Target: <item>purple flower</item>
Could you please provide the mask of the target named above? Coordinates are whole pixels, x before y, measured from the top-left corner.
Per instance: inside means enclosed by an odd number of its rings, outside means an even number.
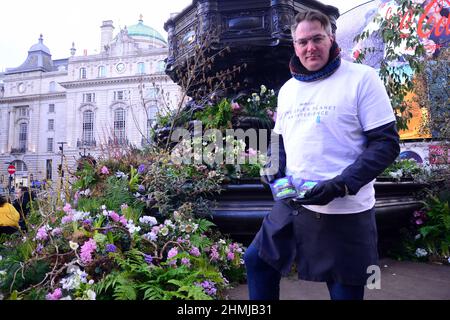
[[[213,296],[216,294],[217,290],[215,287],[215,283],[214,282],[205,280],[201,283],[195,283],[195,285],[203,288],[206,294],[211,295],[209,296]]]
[[[145,192],[145,186],[141,185],[138,186],[138,191],[142,193],[143,192]]]
[[[85,225],[91,225],[92,223],[93,222],[89,219],[85,219],[82,223]]]
[[[101,169],[101,173],[105,175],[109,174],[109,169],[105,166],[104,165]]]
[[[115,252],[117,251],[117,247],[113,244],[107,244],[106,247],[106,252]]]
[[[62,292],[61,288],[57,288],[53,293],[48,293],[46,296],[46,300],[58,300],[62,298]]]
[[[190,249],[190,254],[196,257],[200,256],[201,253],[200,252],[198,248],[194,246],[193,246],[191,250]]]
[[[182,264],[188,266],[188,268],[191,264],[190,263],[190,259],[185,257],[186,258],[182,258],[181,261]]]
[[[217,261],[219,258],[219,254],[217,250],[217,246],[215,245],[214,244],[211,248],[210,259],[212,261]]]
[[[142,165],[139,165],[138,170],[138,174],[142,174],[144,173],[146,168],[144,164],[140,164]]]
[[[151,263],[152,265],[153,257],[150,255],[144,254],[144,259],[146,263],[150,265]]]

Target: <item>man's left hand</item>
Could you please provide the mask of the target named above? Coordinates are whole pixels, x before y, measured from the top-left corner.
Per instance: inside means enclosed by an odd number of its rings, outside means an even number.
[[[334,199],[338,197],[344,197],[346,194],[346,187],[344,182],[341,176],[336,176],[334,179],[327,180],[320,182],[310,190],[306,192],[304,198],[293,198],[292,202],[294,206],[299,205],[326,205]]]

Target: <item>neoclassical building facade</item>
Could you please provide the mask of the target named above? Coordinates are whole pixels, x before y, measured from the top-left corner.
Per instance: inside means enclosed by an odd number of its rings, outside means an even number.
[[[174,107],[179,101],[181,94],[180,89],[164,72],[168,50],[166,41],[156,30],[144,24],[141,16],[138,23],[115,32],[112,20],[103,21],[100,30],[100,53],[92,55],[76,55],[76,49],[73,43],[68,59],[52,60],[50,50],[45,46],[42,34],[37,43],[30,48],[27,58],[23,64],[16,68],[11,68],[0,74],[0,186],[7,187],[9,182],[8,165],[15,164],[14,184],[30,185],[30,181],[47,179],[55,181],[59,178],[58,165],[73,167],[83,153],[98,156],[111,145],[131,144],[139,147],[149,142],[149,129],[159,109]]]

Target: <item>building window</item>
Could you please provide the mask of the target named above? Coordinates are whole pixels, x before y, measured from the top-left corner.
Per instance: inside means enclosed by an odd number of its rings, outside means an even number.
[[[25,118],[29,117],[29,107],[27,106],[22,106],[24,107],[19,107],[17,108],[18,116],[21,117],[27,117]]]
[[[154,123],[156,119],[157,109],[157,105],[156,101],[152,102],[151,102],[147,110],[147,139],[149,140],[151,137],[151,130]]]
[[[138,74],[145,74],[145,64],[144,62],[140,62],[137,64]]]
[[[49,91],[51,92],[55,92],[56,90],[56,85],[55,81],[51,81],[49,84]]]
[[[151,88],[146,88],[145,93],[145,97],[143,98],[148,99],[156,99],[157,95],[157,89],[153,87]]]
[[[48,138],[47,141],[47,152],[52,152],[54,151],[53,146],[53,138]]]
[[[122,90],[118,90],[120,91],[114,91],[114,101],[122,101],[127,99],[126,91]]]
[[[80,68],[79,73],[79,77],[80,79],[84,79],[88,78],[86,76],[87,72],[86,74],[86,68],[82,67],[84,68]]]
[[[95,93],[84,93],[83,96],[83,102],[86,103],[90,103],[95,102]]]
[[[50,113],[54,113],[55,111],[55,104],[49,104],[49,107],[48,112]]]
[[[48,119],[48,131],[54,131],[54,119]]]
[[[164,61],[163,60],[159,60],[161,61],[158,61],[157,66],[157,72],[165,72],[165,68],[166,66]]]
[[[27,146],[27,138],[28,124],[26,123],[21,123],[19,129],[19,149],[25,150]]]
[[[17,160],[12,163],[16,168],[16,172],[24,172],[28,171],[27,167],[24,161],[18,160]]]
[[[104,66],[99,66],[98,69],[98,77],[101,78],[106,77],[106,67]]]
[[[88,110],[83,112],[83,128],[82,139],[83,145],[85,145],[89,146],[93,144],[94,138],[94,112],[90,110]]]
[[[118,144],[124,144],[125,142],[125,110],[121,108],[114,110],[114,137],[116,140]]]
[[[46,179],[48,180],[52,180],[52,159],[47,159],[46,162]]]

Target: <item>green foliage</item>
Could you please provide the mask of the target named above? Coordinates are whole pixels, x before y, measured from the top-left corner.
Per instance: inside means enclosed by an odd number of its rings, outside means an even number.
[[[207,107],[204,111],[196,113],[194,118],[201,121],[205,129],[221,129],[230,128],[231,126],[232,110],[230,101],[224,98],[217,104],[212,105]]]
[[[449,206],[450,200],[450,193],[448,192],[443,192],[438,196],[431,196],[429,200],[426,203],[426,212],[427,218],[424,224],[418,229],[423,238],[422,239],[427,249],[432,255],[450,258],[450,210]]]
[[[93,165],[86,161],[87,162],[84,162],[81,170],[77,171],[76,175],[78,179],[76,181],[74,184],[74,189],[79,190],[87,189],[93,184],[97,181],[97,175],[93,166]]]
[[[129,300],[154,299],[217,299],[222,297],[223,290],[228,287],[227,274],[233,277],[243,270],[242,261],[243,250],[240,245],[229,240],[224,240],[211,221],[199,218],[210,215],[211,202],[206,197],[219,191],[222,178],[219,173],[209,171],[206,166],[198,165],[180,166],[172,163],[167,152],[144,154],[132,151],[119,159],[110,159],[90,169],[80,168],[79,175],[98,173],[89,185],[82,183],[73,189],[77,200],[72,205],[71,198],[74,194],[68,193],[65,204],[61,205],[49,198],[50,204],[40,198],[30,215],[33,221],[25,238],[19,234],[8,236],[0,235],[0,270],[5,270],[0,276],[0,293],[7,299],[91,299],[108,300],[112,299]],[[238,280],[242,280],[242,271]],[[119,168],[128,169],[122,172]],[[116,172],[110,168],[118,168]]]
[[[248,96],[242,96],[236,99],[237,106],[236,104],[234,111],[236,114],[248,117],[254,117],[258,119],[267,126],[271,126],[273,123],[272,117],[277,107],[277,97],[273,89],[268,89],[263,85],[261,85],[259,94],[255,92]]]
[[[381,175],[382,176],[388,177],[400,180],[402,178],[414,178],[423,172],[423,170],[419,164],[415,160],[411,159],[400,159],[391,164],[388,168],[387,167]]]
[[[382,39],[385,46],[385,52],[384,57],[380,62],[380,76],[383,81],[397,119],[397,125],[399,129],[407,129],[409,119],[413,116],[405,99],[407,94],[413,91],[414,87],[413,79],[409,74],[405,65],[409,66],[413,74],[420,74],[423,69],[423,60],[426,54],[424,45],[417,33],[416,24],[402,23],[401,18],[407,14],[411,14],[414,16],[419,16],[423,13],[423,9],[420,4],[417,4],[410,0],[395,0],[399,7],[399,13],[387,16],[376,15],[373,21],[379,26],[378,36]],[[374,52],[376,48],[364,47],[358,51],[356,62],[362,63],[368,53]],[[360,42],[369,38],[371,34],[368,29],[355,37],[354,42]],[[414,48],[414,54],[406,54],[398,49],[403,47],[406,48]],[[401,61],[406,61],[407,64],[399,63]]]

